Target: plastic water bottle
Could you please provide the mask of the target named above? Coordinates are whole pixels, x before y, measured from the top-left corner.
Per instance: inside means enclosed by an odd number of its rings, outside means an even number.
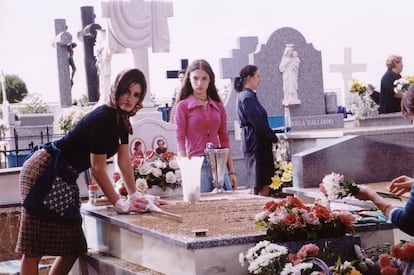
[[[287,104],[288,105],[284,105],[284,112],[285,128],[285,132],[287,132],[291,131],[291,118],[290,114],[289,105]]]

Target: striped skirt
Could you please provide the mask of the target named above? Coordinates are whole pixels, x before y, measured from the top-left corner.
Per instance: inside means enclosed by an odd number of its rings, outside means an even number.
[[[42,220],[37,217],[30,214],[22,206],[19,234],[16,248],[16,252],[24,254],[31,257],[48,255],[52,256],[75,255],[79,255],[84,254],[87,250],[87,246],[81,225],[65,225],[47,222]],[[19,179],[20,191],[23,202],[29,192],[31,187],[36,180],[45,170],[51,160],[51,155],[42,148],[33,154],[24,164],[21,171]]]

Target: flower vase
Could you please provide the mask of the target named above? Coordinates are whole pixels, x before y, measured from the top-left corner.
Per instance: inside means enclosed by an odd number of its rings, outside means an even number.
[[[312,271],[319,271],[324,272],[322,273],[326,275],[330,275],[332,274],[327,263],[320,259],[316,257],[315,257],[304,258],[303,262],[310,263],[314,264],[313,265]]]
[[[411,262],[408,262],[406,267],[404,271],[403,270],[403,275],[414,275],[414,263],[413,261],[409,261]]]
[[[277,191],[271,190],[271,192],[270,196],[274,198],[285,198],[290,195],[291,195],[290,193],[286,193],[280,190],[275,190]]]

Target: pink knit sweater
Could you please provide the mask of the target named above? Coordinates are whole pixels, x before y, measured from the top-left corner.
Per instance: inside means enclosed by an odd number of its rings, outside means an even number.
[[[187,157],[204,155],[204,150],[207,143],[212,142],[214,147],[223,147],[230,148],[230,144],[227,127],[227,116],[223,104],[215,101],[210,98],[208,100],[208,105],[200,104],[200,102],[192,95],[187,98],[179,102],[176,107],[174,120],[177,126],[176,135],[178,151],[186,151]]]

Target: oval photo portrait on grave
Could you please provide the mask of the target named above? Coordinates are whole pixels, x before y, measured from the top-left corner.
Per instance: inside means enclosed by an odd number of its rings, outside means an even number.
[[[138,138],[134,138],[130,143],[130,150],[131,156],[136,157],[143,157],[145,150],[146,150],[145,145],[145,144],[142,139]]]
[[[166,153],[168,149],[168,145],[166,139],[164,137],[160,136],[159,136],[155,138],[153,142],[153,150],[159,155],[163,153]]]

